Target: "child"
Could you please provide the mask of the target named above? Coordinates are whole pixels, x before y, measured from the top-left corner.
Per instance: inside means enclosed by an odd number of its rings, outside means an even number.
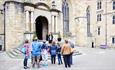
[[[47,64],[48,58],[48,47],[45,41],[44,41],[42,46],[41,49],[42,54],[43,66],[48,66],[48,62]]]
[[[29,59],[29,55],[30,49],[29,51],[30,46],[28,40],[25,40],[24,46],[23,46],[25,49],[25,54],[24,52],[25,57],[23,62],[24,66],[24,69],[30,68],[27,66],[28,57]]]
[[[62,64],[61,53],[61,47],[59,43],[57,43],[57,51],[58,59],[58,63],[59,65]]]

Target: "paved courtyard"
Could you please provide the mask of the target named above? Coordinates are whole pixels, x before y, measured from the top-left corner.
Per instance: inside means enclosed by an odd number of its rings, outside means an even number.
[[[53,65],[50,63],[50,59],[48,62],[49,66],[48,64],[48,67],[44,67],[41,65],[42,66],[38,69],[39,68],[33,68],[32,69],[31,64],[29,59],[29,66],[30,68],[26,70],[115,70],[115,65],[114,67],[115,61],[115,49],[107,49],[93,48],[79,47],[74,48],[81,53],[83,54],[79,55],[74,55],[73,58],[73,64],[71,68],[65,68],[64,65],[59,65],[57,64]],[[9,58],[5,52],[0,52],[0,70],[24,70],[23,67],[23,59],[15,59]]]

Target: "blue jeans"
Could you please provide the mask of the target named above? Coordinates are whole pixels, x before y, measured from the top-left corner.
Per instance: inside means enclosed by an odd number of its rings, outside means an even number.
[[[70,54],[70,62],[71,66],[73,63],[72,60],[73,62],[72,58],[72,54]]]
[[[25,57],[23,63],[26,68],[27,64],[28,59],[29,58]]]
[[[61,54],[58,54],[58,64],[62,64]]]
[[[70,60],[70,54],[66,55],[63,55],[65,67],[71,67]]]
[[[51,55],[51,63],[54,64],[55,64],[56,60],[56,55]]]

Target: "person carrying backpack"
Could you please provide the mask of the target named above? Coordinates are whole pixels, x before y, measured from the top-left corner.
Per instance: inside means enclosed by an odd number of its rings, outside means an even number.
[[[24,69],[30,68],[27,66],[28,58],[29,58],[30,46],[28,40],[25,40],[25,42],[23,48],[25,48],[25,52],[22,53],[26,56],[25,57],[23,62],[24,66]]]
[[[51,47],[50,45],[49,50],[51,57],[51,63],[54,64],[55,64],[56,60],[56,56],[57,44],[56,46],[55,41],[53,41]]]
[[[58,62],[59,66],[61,64],[64,64],[62,63],[61,54],[61,47],[59,41],[57,44],[57,50]]]

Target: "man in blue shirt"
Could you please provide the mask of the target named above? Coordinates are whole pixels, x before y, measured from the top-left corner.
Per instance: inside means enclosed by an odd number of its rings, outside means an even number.
[[[31,46],[32,46],[31,52],[32,56],[32,65],[34,68],[35,64],[37,64],[39,68],[39,63],[41,52],[41,43],[36,40],[38,39],[34,39]]]

